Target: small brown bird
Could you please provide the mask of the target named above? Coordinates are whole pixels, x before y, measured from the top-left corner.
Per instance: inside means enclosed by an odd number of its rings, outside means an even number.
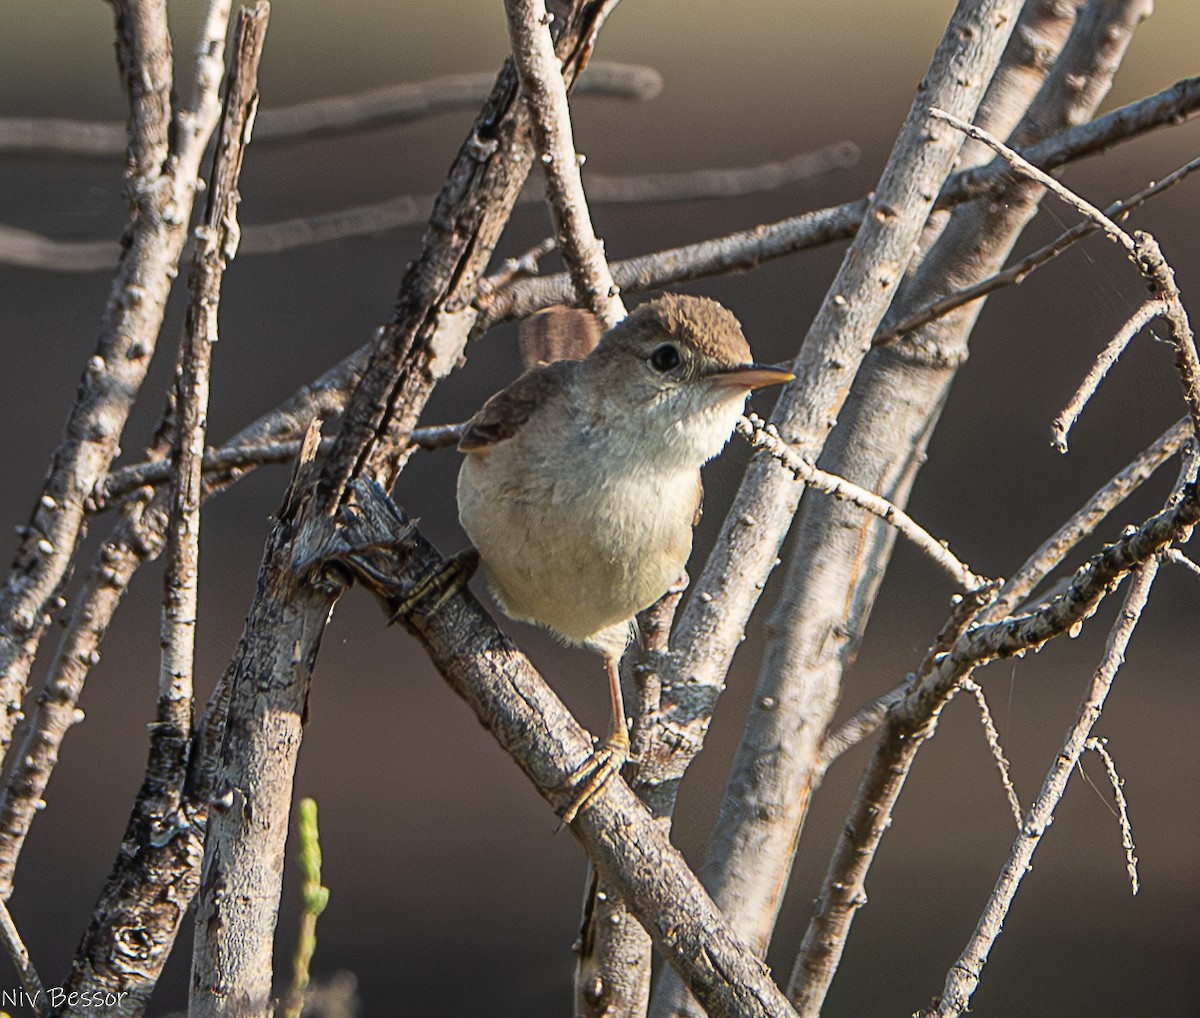
[[[467,454],[457,479],[460,522],[477,549],[495,600],[509,617],[541,625],[569,644],[581,645],[604,655],[614,716],[611,735],[572,780],[581,787],[563,819],[569,824],[625,760],[630,746],[617,665],[634,631],[634,615],[660,598],[682,573],[690,553],[701,493],[700,467],[725,447],[751,390],[791,380],[788,370],[753,363],[741,327],[732,313],[711,299],[669,294],[642,305],[605,334],[582,361],[562,360],[531,369],[490,399],[468,423],[458,448]]]

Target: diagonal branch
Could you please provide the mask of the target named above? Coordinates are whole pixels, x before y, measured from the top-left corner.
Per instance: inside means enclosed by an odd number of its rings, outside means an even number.
[[[855,506],[879,518],[894,528],[920,551],[934,562],[962,588],[972,590],[988,584],[989,580],[973,571],[951,552],[946,542],[937,540],[904,511],[883,497],[841,477],[820,469],[804,461],[782,442],[776,429],[752,413],[738,421],[737,430],[757,448],[766,450],[809,487]]]
[[[558,813],[568,808],[574,794],[572,773],[592,753],[592,741],[520,651],[507,639],[469,591],[461,588],[445,599],[410,597],[419,584],[447,564],[376,485],[357,484],[356,502],[345,515],[343,527],[315,558],[347,564],[387,605],[388,612],[420,642],[447,683],[467,704]],[[569,828],[583,845],[602,878],[612,885],[713,1017],[793,1016],[764,963],[736,939],[666,834],[623,781],[609,781]],[[396,605],[406,604],[406,613],[395,617]]]
[[[1124,576],[1151,560],[1172,543],[1183,538],[1200,519],[1200,495],[1194,483],[1184,487],[1180,500],[1103,550],[1078,569],[1064,592],[1030,611],[993,622],[972,622],[954,641],[950,649],[931,658],[905,698],[889,711],[874,753],[862,777],[851,810],[829,866],[814,915],[806,931],[789,983],[789,995],[802,1016],[816,1014],[835,972],[854,915],[865,902],[865,877],[892,816],[892,810],[921,745],[933,734],[941,709],[959,686],[977,667],[997,658],[1016,656],[1039,649],[1049,638],[1076,631]]]
[[[1033,271],[1057,257],[1078,241],[1096,231],[1098,226],[1089,220],[1080,223],[1063,233],[1053,241],[986,279],[933,301],[909,315],[899,324],[880,331],[875,338],[875,345],[885,345],[955,310],[1008,285],[1019,285]],[[1158,181],[1154,182],[1127,198],[1108,207],[1104,213],[1113,220],[1121,219],[1153,197],[1172,187],[1200,168],[1200,158],[1195,158]]]
[[[1002,587],[993,605],[989,608],[987,618],[994,618],[1011,611],[1055,568],[1060,564],[1072,548],[1094,531],[1102,521],[1165,462],[1186,446],[1191,435],[1190,421],[1183,419],[1168,429],[1153,443],[1094,493],[1088,501],[1034,551]]]
[[[45,996],[44,985],[39,977],[5,901],[0,901],[0,939],[16,970],[28,1004],[38,1018],[45,1014]]]

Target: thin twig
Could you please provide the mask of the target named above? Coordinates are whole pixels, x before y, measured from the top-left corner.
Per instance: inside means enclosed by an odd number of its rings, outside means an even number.
[[[1061,413],[1056,417],[1052,425],[1052,444],[1059,453],[1068,452],[1068,439],[1070,431],[1100,383],[1134,337],[1150,322],[1166,310],[1164,302],[1151,300],[1144,303],[1124,324],[1097,357],[1084,379]]]
[[[979,612],[948,649],[927,659],[928,665],[902,701],[888,712],[874,754],[865,771],[827,871],[814,916],[808,926],[789,982],[789,995],[802,1015],[813,1015],[826,994],[855,914],[865,902],[865,878],[892,817],[892,811],[921,745],[934,733],[940,712],[963,680],[980,666],[996,658],[1018,656],[1037,649],[1054,636],[1076,632],[1123,577],[1152,561],[1165,547],[1189,533],[1200,518],[1200,493],[1193,482],[1183,486],[1178,501],[1100,552],[1076,571],[1063,593],[1028,612],[993,622],[979,622]]]
[[[976,573],[951,552],[946,542],[937,540],[906,513],[881,496],[847,480],[817,468],[803,459],[783,442],[775,426],[752,413],[738,420],[737,430],[757,448],[764,449],[786,467],[799,480],[821,492],[855,505],[883,520],[911,542],[966,590],[977,589],[991,581]]]
[[[261,111],[256,128],[257,143],[339,134],[388,124],[409,122],[460,109],[475,109],[487,97],[494,83],[494,76],[483,72],[442,76],[422,82],[401,84]],[[123,153],[128,137],[125,123],[0,116],[0,151],[49,151],[82,156],[105,156]],[[576,93],[639,101],[651,100],[660,93],[664,82],[658,71],[646,66],[596,61],[589,64],[576,87]]]
[[[1110,238],[1122,246],[1141,273],[1162,306],[1160,316],[1169,328],[1171,339],[1176,348],[1176,366],[1195,433],[1200,436],[1200,360],[1195,347],[1193,333],[1172,272],[1157,242],[1150,234],[1140,230],[1131,236],[1100,210],[985,131],[935,107],[929,110],[934,119],[944,121],[992,148],[1018,173],[1043,186],[1101,227]]]
[[[868,199],[862,198],[836,206],[814,211],[719,238],[612,263],[613,276],[624,292],[640,292],[706,276],[754,268],[765,261],[854,236],[868,208]],[[1105,114],[1088,123],[1067,128],[1027,148],[1023,154],[1035,164],[1052,169],[1138,135],[1156,127],[1183,122],[1200,109],[1200,78],[1189,78],[1158,93]],[[518,282],[479,302],[486,324],[522,318],[546,306],[570,302],[573,293],[566,273]],[[1007,186],[1012,175],[1000,159],[996,165],[958,172],[948,180],[937,200],[937,208],[947,209]]]
[[[1053,241],[986,279],[931,302],[911,314],[897,325],[879,331],[874,340],[876,346],[887,345],[956,309],[988,295],[1008,285],[1019,285],[1036,269],[1049,262],[1098,229],[1094,222],[1086,220],[1065,231]],[[1151,184],[1127,198],[1106,208],[1105,215],[1114,220],[1121,219],[1152,198],[1172,187],[1200,168],[1199,156],[1158,181]]]
[[[536,148],[546,176],[547,194],[563,257],[574,285],[576,295],[608,328],[625,316],[625,308],[604,255],[602,242],[595,234],[580,175],[580,161],[575,148],[566,88],[549,29],[550,19],[544,0],[505,0],[511,44],[524,98],[531,115]]]
[[[862,706],[822,740],[817,768],[823,773],[830,767],[834,761],[875,733],[883,723],[890,708],[903,700],[907,690],[906,685],[901,685]]]
[[[840,142],[781,161],[743,167],[708,168],[670,173],[612,176],[588,173],[588,192],[590,205],[706,200],[762,193],[852,165],[858,152],[849,142]],[[423,224],[429,217],[436,195],[404,194],[378,202],[312,215],[244,227],[240,255],[267,255],[352,237],[370,235]],[[117,262],[120,247],[115,242],[60,240],[0,223],[0,263],[50,271],[85,273],[110,270]],[[520,205],[544,203],[544,193],[539,188],[525,188],[518,199]]]
[[[991,147],[1019,173],[1047,188],[1063,201],[1100,226],[1110,238],[1123,246],[1132,258],[1134,251],[1134,241],[1128,234],[1102,211],[1081,197],[984,130],[939,108],[931,107],[929,111],[931,117],[949,124],[966,135]]]
[[[1185,554],[1178,549],[1172,548],[1166,553],[1165,560],[1174,564],[1182,566],[1193,575],[1200,576],[1200,566]]]
[[[989,611],[989,618],[993,619],[1013,610],[1066,556],[1070,551],[1095,530],[1104,519],[1172,456],[1186,445],[1191,434],[1190,422],[1185,418],[1172,426],[1092,495],[1085,504],[1036,549],[1005,583]]]
[[[1039,795],[1021,823],[1019,832],[993,892],[966,947],[949,971],[937,1006],[930,1014],[942,1018],[954,1018],[966,1011],[992,946],[999,935],[1015,894],[1030,865],[1033,854],[1050,825],[1071,773],[1088,743],[1091,730],[1099,717],[1117,671],[1123,662],[1126,648],[1143,611],[1158,568],[1158,559],[1152,556],[1136,569],[1117,621],[1110,631],[1104,655],[1093,676],[1090,687],[1080,707],[1074,724],[1048,772]]]
[[[204,474],[209,477],[232,473],[243,474],[263,465],[292,463],[299,452],[302,439],[282,438],[252,444],[230,444],[206,450],[202,461]],[[156,487],[171,479],[172,467],[168,461],[150,460],[124,467],[109,475],[91,502],[88,510],[98,513],[146,487]],[[453,423],[419,428],[412,432],[410,440],[413,445],[427,451],[434,451],[455,445],[461,437],[463,424]],[[332,439],[324,439],[320,451],[325,454],[331,446]]]
[[[30,957],[29,953],[21,937],[5,901],[0,900],[0,938],[16,970],[26,997],[26,1003],[38,1017],[45,1013],[46,998],[43,984]]]
[[[1022,824],[1023,811],[1012,781],[1010,765],[1001,745],[998,731],[982,688],[973,679],[967,678],[960,683],[960,688],[971,693],[977,703],[988,746],[998,770],[1009,805],[1018,829]]]
[[[1107,739],[1092,737],[1085,742],[1084,749],[1096,752],[1102,759],[1111,788],[1116,806],[1115,813],[1119,822],[1122,838],[1122,846],[1125,852],[1127,870],[1130,880],[1132,894],[1136,896],[1140,888],[1138,869],[1138,861],[1132,829],[1128,813],[1128,803],[1123,790],[1124,780],[1120,777],[1113,758],[1107,748]]]

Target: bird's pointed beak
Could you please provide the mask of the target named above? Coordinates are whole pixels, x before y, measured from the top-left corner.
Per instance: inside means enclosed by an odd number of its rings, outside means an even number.
[[[789,382],[795,377],[791,371],[782,366],[748,363],[716,370],[707,376],[716,385],[740,388],[751,390],[773,385]]]

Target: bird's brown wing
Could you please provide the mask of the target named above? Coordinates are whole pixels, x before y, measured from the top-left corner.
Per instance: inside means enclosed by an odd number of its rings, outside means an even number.
[[[562,360],[580,360],[587,356],[598,342],[603,330],[600,320],[588,310],[555,304],[523,320],[519,325],[518,340],[523,367],[527,370]]]
[[[573,361],[559,361],[527,371],[508,386],[488,399],[474,416],[468,420],[458,446],[459,451],[468,452],[486,448],[512,437],[543,403],[564,388],[575,369]]]

